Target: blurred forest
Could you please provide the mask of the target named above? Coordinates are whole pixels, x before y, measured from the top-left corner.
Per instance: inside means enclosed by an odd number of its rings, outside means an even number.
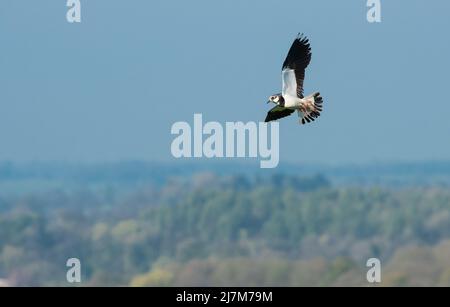
[[[354,169],[345,175],[334,169],[311,169],[297,175],[287,171],[266,174],[244,170],[207,172],[194,168],[190,171],[136,164],[80,167],[63,165],[23,167],[5,163],[0,165],[0,285],[37,286],[70,286],[66,280],[66,259],[74,257],[81,259],[83,278],[82,286],[366,286],[366,259],[377,257],[382,261],[382,286],[450,286],[450,172],[429,164],[410,168],[411,174],[402,166],[367,168],[367,175]]]

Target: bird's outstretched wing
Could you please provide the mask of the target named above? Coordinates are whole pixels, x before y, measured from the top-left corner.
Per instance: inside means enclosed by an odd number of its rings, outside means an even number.
[[[282,66],[282,73],[283,89],[282,94],[285,98],[287,96],[303,98],[303,87],[305,76],[305,71],[311,60],[311,47],[308,39],[302,35],[299,35],[294,41]]]
[[[269,122],[275,120],[277,120],[283,118],[292,114],[295,110],[288,109],[280,106],[276,106],[270,110],[267,114],[265,121],[265,122]]]

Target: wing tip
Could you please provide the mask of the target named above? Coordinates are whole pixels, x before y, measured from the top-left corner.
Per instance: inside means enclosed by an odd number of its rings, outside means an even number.
[[[296,40],[302,43],[306,43],[305,44],[309,43],[309,39],[303,32],[299,32],[297,36]]]
[[[292,44],[287,56],[284,62],[283,61],[282,69],[289,68],[295,68],[295,62],[300,62],[296,64],[305,69],[309,64],[311,60],[311,47],[309,39],[304,33],[299,33],[297,37]]]

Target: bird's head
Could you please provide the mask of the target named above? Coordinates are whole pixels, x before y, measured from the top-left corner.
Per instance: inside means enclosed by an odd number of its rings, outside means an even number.
[[[273,95],[269,97],[269,101],[266,103],[271,103],[271,102],[275,104],[279,105],[281,101],[281,95]]]

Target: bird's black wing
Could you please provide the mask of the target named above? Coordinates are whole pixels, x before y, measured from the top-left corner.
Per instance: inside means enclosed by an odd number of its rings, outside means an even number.
[[[275,120],[277,120],[283,118],[292,114],[295,110],[288,109],[280,106],[276,106],[270,110],[267,114],[265,121],[265,122],[269,122]]]
[[[311,49],[309,41],[305,36],[299,35],[295,40],[292,45],[284,62],[282,67],[283,75],[283,87],[287,93],[282,94],[289,94],[293,95],[295,93],[291,93],[293,90],[293,87],[295,81],[296,94],[299,98],[303,98],[303,85],[305,77],[305,70],[309,64],[311,60]]]

